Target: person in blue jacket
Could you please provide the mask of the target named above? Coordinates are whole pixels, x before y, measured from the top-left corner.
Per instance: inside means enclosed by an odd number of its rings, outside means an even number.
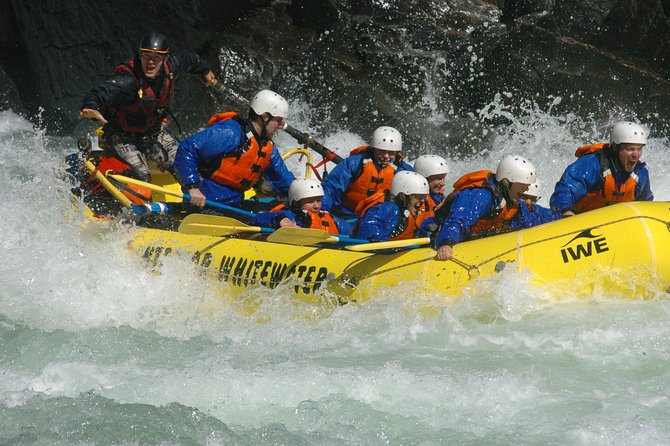
[[[412,171],[402,171],[395,174],[388,191],[378,192],[385,195],[385,201],[375,204],[364,212],[355,229],[355,237],[374,242],[409,239],[415,238],[419,230],[417,218],[420,207],[424,202],[429,191],[428,181],[421,175]]]
[[[647,133],[644,128],[634,122],[618,122],[611,130],[609,143],[599,143],[578,148],[575,155],[579,158],[568,166],[557,184],[550,200],[551,209],[565,216],[569,216],[620,202],[641,201],[653,201],[648,170],[640,160],[644,147],[647,143]]]
[[[369,207],[375,200],[370,198],[374,194],[378,201],[382,199],[376,192],[389,189],[394,173],[405,170],[412,171],[412,166],[402,161],[402,137],[399,131],[393,127],[383,126],[376,129],[373,134],[371,144],[354,149],[348,157],[338,164],[323,182],[324,193],[323,208],[346,218],[354,218],[363,214],[361,210]]]
[[[252,220],[252,224],[264,227],[278,228],[293,227],[320,229],[334,235],[350,235],[352,231],[352,225],[345,220],[322,210],[322,198],[324,194],[321,183],[313,179],[296,179],[290,186],[288,194],[288,206],[283,206],[279,209],[268,212],[258,212]]]
[[[526,159],[517,155],[508,155],[501,160],[495,173],[488,170],[473,172],[462,177],[454,183],[454,190],[450,197],[437,212],[442,223],[435,239],[438,260],[450,260],[453,256],[453,246],[472,234],[482,234],[519,229],[532,226],[533,222],[529,215],[525,202],[519,199],[520,195],[527,191],[530,185],[536,181],[535,167]]]
[[[213,116],[205,129],[182,141],[179,145],[174,164],[176,175],[184,191],[191,196],[190,203],[202,208],[207,200],[239,207],[244,200],[244,193],[263,177],[268,180],[274,189],[285,197],[295,176],[289,171],[272,139],[276,131],[282,126],[289,109],[287,101],[281,95],[269,90],[261,90],[254,97],[250,105],[249,116],[247,120],[240,119],[234,112],[225,112]]]

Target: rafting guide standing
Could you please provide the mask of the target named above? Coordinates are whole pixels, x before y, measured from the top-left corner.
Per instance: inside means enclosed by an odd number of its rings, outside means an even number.
[[[115,156],[130,166],[132,176],[147,182],[152,181],[146,158],[155,161],[161,170],[171,170],[177,149],[177,142],[167,128],[168,109],[174,94],[176,82],[183,73],[199,75],[208,86],[215,86],[217,81],[208,63],[195,53],[171,52],[165,35],[154,32],[150,32],[142,37],[136,54],[115,68],[111,78],[94,87],[84,98],[80,111],[80,118],[97,120],[104,124],[103,128],[105,145],[110,148]]]

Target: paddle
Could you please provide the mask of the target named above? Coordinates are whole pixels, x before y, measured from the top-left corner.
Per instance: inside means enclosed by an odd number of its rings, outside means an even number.
[[[321,229],[305,228],[278,228],[275,232],[268,236],[268,241],[304,246],[305,245],[311,245],[319,243],[338,243],[338,242],[355,244],[368,243],[367,240],[353,238],[342,235],[332,235]]]
[[[184,218],[180,224],[178,229],[180,233],[200,235],[221,236],[247,232],[258,233],[271,233],[275,231],[271,228],[266,228],[255,226],[249,226],[242,222],[235,219],[226,217],[201,214],[190,214]]]
[[[323,230],[307,228],[284,228],[274,229],[248,225],[234,218],[202,214],[190,214],[184,218],[178,229],[181,233],[221,236],[245,232],[269,233],[268,241],[302,246],[320,243],[335,243],[339,242],[350,243],[367,243],[367,241],[340,235],[336,236],[329,234]]]
[[[90,171],[105,189],[117,200],[125,207],[129,207],[133,204],[128,197],[127,197],[104,176],[90,160],[87,160],[85,163],[86,168]]]
[[[121,175],[117,174],[106,174],[111,178],[122,183],[137,185],[150,190],[164,193],[164,194],[182,198],[189,201],[192,197],[188,194],[162,187],[157,185]],[[206,199],[205,204],[211,207],[230,211],[244,216],[251,217],[255,215],[254,213],[237,208],[212,201]]]
[[[381,242],[376,242],[351,246],[346,246],[347,250],[355,251],[359,252],[364,251],[370,251],[382,249],[388,249],[405,247],[412,246],[416,246],[429,245],[431,242],[430,238],[426,237],[424,238],[420,238],[400,240]]]
[[[300,143],[312,149],[327,159],[337,164],[344,159],[338,155],[333,151],[316,142],[310,135],[302,132],[289,125],[285,120],[284,125],[280,128],[294,138]],[[236,102],[243,106],[248,107],[250,103],[249,101],[237,93],[225,87],[221,83],[217,83],[213,88],[224,97],[233,99]]]

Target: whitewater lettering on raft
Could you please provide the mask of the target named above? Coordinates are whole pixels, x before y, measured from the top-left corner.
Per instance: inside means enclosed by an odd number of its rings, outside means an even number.
[[[242,257],[223,256],[220,262],[218,273],[219,280],[226,282],[230,281],[233,285],[246,287],[259,284],[272,289],[287,279],[292,278],[302,282],[295,286],[295,291],[299,292],[301,288],[305,294],[316,292],[325,280],[329,273],[327,267],[288,264],[264,259],[250,259]]]
[[[323,266],[314,266],[289,264],[263,259],[251,259],[243,257],[223,256],[219,262],[218,271],[218,281],[229,282],[236,286],[245,287],[260,285],[273,289],[288,279],[296,279],[295,292],[299,293],[302,288],[303,293],[308,294],[316,292],[325,281],[329,274],[328,268]],[[172,248],[167,248],[150,246],[145,248],[143,255],[154,267],[159,266],[160,257],[172,254]],[[213,265],[215,258],[211,252],[204,253],[196,252],[192,257],[193,262],[204,268],[217,268]]]

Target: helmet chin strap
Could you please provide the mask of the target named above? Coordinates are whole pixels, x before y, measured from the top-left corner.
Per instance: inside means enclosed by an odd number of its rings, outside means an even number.
[[[264,121],[262,116],[260,116],[260,132],[257,131],[255,126],[250,121],[250,130],[259,142],[259,144],[260,144],[268,139],[267,137],[267,133],[266,129],[267,123],[268,122]]]
[[[510,192],[511,182],[505,178],[498,183],[498,188],[506,202],[507,203],[511,206],[513,203],[510,197],[509,190]]]

